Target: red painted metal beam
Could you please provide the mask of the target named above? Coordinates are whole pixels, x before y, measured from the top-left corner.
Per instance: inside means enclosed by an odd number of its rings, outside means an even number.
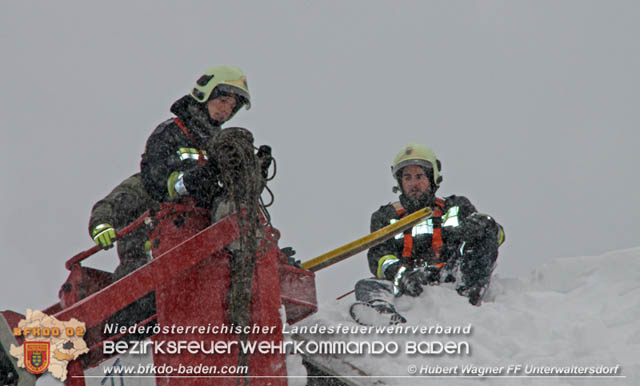
[[[157,288],[180,272],[184,271],[211,255],[222,250],[225,246],[239,236],[239,231],[236,214],[234,214],[210,226],[201,232],[167,251],[146,265],[125,277],[54,315],[59,320],[68,320],[75,317],[84,322],[88,327],[96,325],[115,312]]]

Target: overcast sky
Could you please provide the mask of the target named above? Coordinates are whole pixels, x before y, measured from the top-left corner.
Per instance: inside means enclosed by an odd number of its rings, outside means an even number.
[[[505,228],[507,241],[500,251],[498,275],[521,276],[553,257],[591,255],[640,245],[638,164],[640,85],[640,3],[633,1],[580,1],[277,1],[273,2],[61,1],[4,1],[0,6],[0,105],[1,117],[0,309],[44,308],[57,301],[57,291],[68,275],[63,263],[77,252],[93,246],[86,229],[91,206],[125,178],[137,171],[147,137],[159,123],[170,117],[169,105],[189,91],[204,69],[217,64],[236,64],[247,73],[253,108],[241,111],[228,124],[252,129],[258,144],[270,144],[278,163],[277,178],[270,185],[277,199],[270,210],[274,224],[282,233],[281,246],[293,246],[304,261],[368,233],[371,212],[395,198],[389,167],[396,153],[409,142],[424,143],[434,150],[443,163],[441,195],[466,195],[481,212],[492,214]],[[352,289],[357,280],[370,275],[364,253],[317,274],[318,297],[328,300]],[[113,270],[118,260],[112,251],[94,256],[88,265]]]

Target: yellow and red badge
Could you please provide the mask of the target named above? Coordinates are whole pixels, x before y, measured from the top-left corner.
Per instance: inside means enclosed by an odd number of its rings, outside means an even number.
[[[24,363],[27,370],[34,374],[40,374],[46,371],[50,362],[50,342],[28,341],[24,343]]]

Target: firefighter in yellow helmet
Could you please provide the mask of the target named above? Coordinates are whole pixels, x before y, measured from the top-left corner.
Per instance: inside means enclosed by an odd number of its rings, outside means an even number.
[[[214,136],[221,130],[220,126],[231,118],[243,107],[250,109],[251,101],[246,77],[239,68],[231,66],[216,66],[208,69],[197,81],[190,93],[177,100],[171,107],[171,111],[176,116],[160,124],[147,140],[145,152],[142,156],[141,165],[142,181],[149,195],[157,201],[176,201],[186,197],[195,199],[199,206],[209,207],[213,198],[219,194],[216,183],[203,183],[203,181],[215,181],[217,172],[215,162],[208,162],[209,156],[207,152]],[[252,135],[246,130],[247,137],[252,141]]]
[[[206,144],[214,134],[220,131],[220,126],[231,118],[243,107],[250,109],[251,101],[246,77],[240,68],[229,66],[216,66],[208,69],[200,76],[188,94],[177,100],[170,109],[176,116],[159,125],[148,139],[141,165],[142,173],[137,173],[122,182],[110,193],[93,206],[89,224],[89,233],[96,244],[106,249],[111,248],[116,242],[116,232],[132,222],[158,202],[188,197],[193,197],[205,207],[215,194],[215,184],[199,184],[216,172],[214,165],[207,165]],[[117,242],[120,264],[114,273],[114,279],[120,278],[149,261],[149,245],[146,230],[142,227]],[[262,146],[263,173],[268,169],[270,161],[270,147]]]
[[[372,214],[370,230],[374,232],[421,208],[430,207],[434,214],[428,219],[401,234],[369,249],[368,254],[369,269],[377,278],[360,280],[356,285],[356,303],[351,306],[351,316],[360,323],[369,324],[379,322],[382,314],[383,320],[392,324],[405,322],[404,317],[397,313],[393,305],[393,298],[401,295],[418,296],[422,293],[424,285],[432,285],[447,282],[455,283],[458,292],[469,299],[470,304],[480,305],[489,282],[498,254],[498,248],[504,241],[504,229],[490,216],[479,213],[467,198],[453,195],[443,198],[436,197],[436,193],[442,181],[441,164],[432,150],[423,145],[410,143],[397,154],[391,167],[392,174],[397,183],[394,191],[401,193],[398,201],[384,205]]]

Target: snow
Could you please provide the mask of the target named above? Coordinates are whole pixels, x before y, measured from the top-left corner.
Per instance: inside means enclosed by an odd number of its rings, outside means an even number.
[[[537,268],[528,276],[515,279],[495,276],[482,307],[474,307],[450,288],[434,286],[426,288],[419,298],[401,297],[396,299],[396,309],[407,318],[409,326],[472,326],[471,334],[365,334],[305,336],[310,339],[341,341],[395,341],[400,346],[400,355],[376,354],[350,355],[349,363],[371,375],[382,377],[373,380],[388,384],[487,385],[633,385],[640,384],[640,254],[640,248],[610,252],[601,256],[558,258]],[[541,377],[514,377],[506,371],[511,364],[558,367],[569,366],[621,366],[616,378]],[[437,367],[465,366],[464,365],[504,367],[502,373],[496,377],[450,378],[410,377],[407,370],[410,365]],[[298,325],[351,326],[355,324],[348,315],[349,305],[355,300],[352,295],[341,300],[321,303],[317,314]],[[410,341],[469,342],[470,355],[406,355],[404,347]]]
[[[450,288],[439,286],[427,287],[419,298],[401,297],[396,299],[396,307],[408,320],[406,326],[427,327],[471,326],[471,334],[350,334],[306,335],[307,340],[398,343],[401,353],[395,355],[379,354],[350,355],[345,363],[346,355],[329,358],[329,363],[343,374],[352,369],[358,369],[374,378],[350,378],[357,383],[382,385],[561,385],[591,386],[602,385],[640,385],[640,255],[639,248],[615,251],[599,256],[557,258],[521,278],[505,278],[495,275],[482,307],[474,307]],[[565,366],[620,367],[616,378],[540,377],[516,377],[506,372],[509,365],[561,367]],[[320,303],[318,313],[288,328],[298,328],[302,326],[357,327],[347,314],[354,299],[352,295],[339,300]],[[410,365],[446,368],[458,367],[458,376],[463,366],[473,365],[503,368],[499,376],[473,376],[465,378],[447,378],[432,375],[410,376],[407,371]],[[469,342],[470,355],[406,355],[402,353],[406,344],[412,341]],[[287,357],[287,369],[290,376],[289,384],[299,386],[306,384],[305,373],[300,354]],[[38,385],[60,384],[47,376],[38,381]],[[285,340],[292,337],[285,333]]]

